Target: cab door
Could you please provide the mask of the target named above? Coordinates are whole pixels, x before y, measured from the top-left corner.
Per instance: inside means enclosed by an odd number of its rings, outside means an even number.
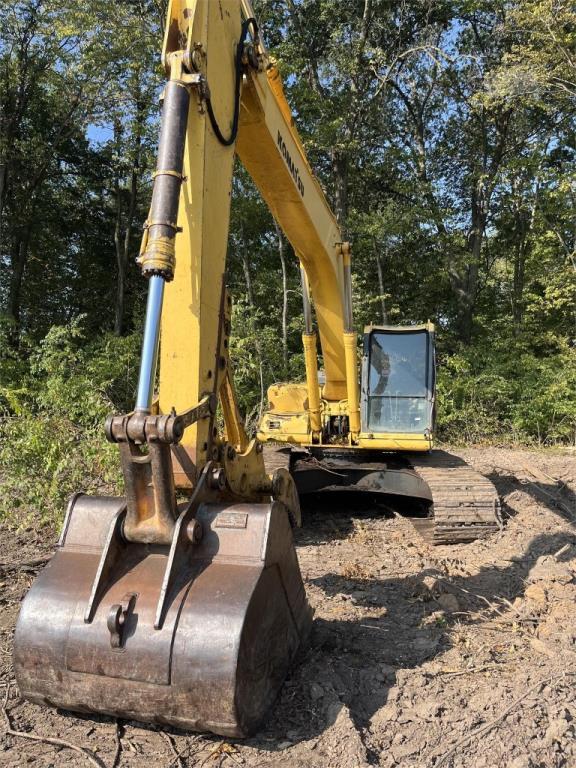
[[[362,432],[374,434],[429,435],[433,432],[435,376],[434,331],[431,323],[423,326],[370,326],[365,329],[362,375]]]

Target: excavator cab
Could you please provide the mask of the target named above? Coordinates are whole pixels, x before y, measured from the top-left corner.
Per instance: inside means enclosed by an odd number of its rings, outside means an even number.
[[[366,326],[364,333],[361,390],[361,406],[362,432],[376,436],[400,434],[420,435],[426,439],[432,434],[434,426],[434,400],[435,378],[434,328],[432,323],[420,326]]]

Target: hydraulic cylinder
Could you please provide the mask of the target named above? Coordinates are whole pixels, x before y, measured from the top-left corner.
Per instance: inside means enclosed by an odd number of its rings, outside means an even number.
[[[346,331],[343,335],[344,341],[348,406],[349,421],[352,440],[354,441],[360,431],[359,388],[357,370],[357,334],[353,331]]]
[[[313,436],[321,434],[320,400],[320,396],[317,365],[317,338],[316,333],[312,332],[308,333],[306,332],[302,334],[302,338],[304,349],[307,386],[308,394],[310,423]]]
[[[357,353],[357,336],[353,327],[352,294],[351,256],[349,243],[342,243],[341,250],[343,261],[345,329],[343,334],[344,342],[349,423],[351,438],[354,443],[361,429],[360,416]]]
[[[153,398],[159,347],[160,325],[165,281],[161,276],[155,275],[150,278],[146,312],[144,335],[143,339],[136,405],[136,410],[150,412]]]
[[[152,403],[158,358],[160,334],[160,326],[165,282],[173,279],[175,264],[175,240],[178,229],[177,222],[190,96],[188,88],[178,81],[169,81],[166,86],[164,100],[161,131],[151,204],[140,255],[138,261],[144,275],[150,279],[136,405],[136,410],[150,412]]]

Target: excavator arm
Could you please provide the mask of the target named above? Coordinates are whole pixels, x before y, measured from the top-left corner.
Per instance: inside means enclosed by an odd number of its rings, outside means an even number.
[[[355,335],[351,333],[350,297],[346,293],[350,254],[321,188],[308,163],[283,91],[278,70],[266,52],[248,1],[222,4],[171,0],[162,59],[173,80],[175,62],[181,69],[176,76],[191,81],[191,100],[183,158],[183,176],[177,225],[181,232],[173,237],[176,267],[172,281],[166,286],[162,314],[159,402],[160,413],[182,412],[211,392],[217,392],[219,373],[215,357],[220,357],[225,270],[234,151],[238,155],[299,258],[314,298],[325,372],[322,396],[328,401],[353,401],[357,432],[359,414]],[[186,484],[184,462],[201,468],[214,451],[213,419],[190,426],[181,441],[177,483]],[[310,324],[303,339],[307,350],[308,400],[314,433],[319,434],[319,390],[316,367],[316,337]],[[236,434],[242,428],[226,421],[226,434]],[[350,335],[348,357],[345,349],[346,331]],[[143,250],[144,266],[149,258]],[[244,56],[236,56],[241,47]]]
[[[326,392],[337,399],[346,393],[346,372],[343,354],[343,279],[347,252],[323,196],[308,167],[249,6],[238,0],[171,0],[162,57],[168,78],[163,94],[162,123],[151,203],[138,260],[149,286],[138,388],[134,412],[108,418],[106,437],[119,446],[126,496],[113,498],[77,494],[70,502],[58,548],[51,562],[32,587],[21,608],[15,636],[14,664],[22,696],[39,703],[237,736],[253,733],[274,700],[296,652],[306,639],[312,619],[292,539],[291,527],[299,522],[299,502],[294,482],[286,468],[267,474],[260,441],[248,439],[237,408],[228,353],[232,305],[224,283],[235,148],[303,260],[312,287],[324,298],[321,324],[327,371]],[[219,431],[218,403],[224,420],[224,432]],[[158,396],[154,391],[160,361]]]

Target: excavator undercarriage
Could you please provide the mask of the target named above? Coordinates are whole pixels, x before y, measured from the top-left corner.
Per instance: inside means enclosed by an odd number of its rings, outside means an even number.
[[[294,479],[301,501],[320,499],[329,495],[352,511],[355,505],[371,506],[377,513],[383,506],[408,518],[421,536],[429,543],[434,545],[466,543],[491,535],[502,527],[500,500],[494,485],[483,475],[473,469],[460,458],[443,450],[435,450],[427,454],[408,453],[398,454],[340,449],[320,449],[272,444],[267,444],[263,452],[268,472],[282,467],[289,470]]]

